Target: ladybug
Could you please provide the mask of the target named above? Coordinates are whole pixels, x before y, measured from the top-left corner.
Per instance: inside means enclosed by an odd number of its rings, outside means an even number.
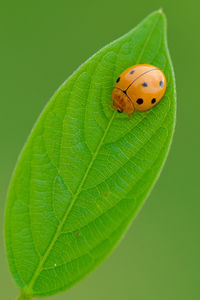
[[[145,112],[157,105],[163,97],[165,93],[166,89],[166,78],[163,72],[158,68],[152,65],[148,64],[137,64],[127,69],[120,75],[116,81],[112,94],[113,103],[111,107],[121,113],[123,112],[129,115],[129,120],[131,114],[133,114],[135,109],[140,112]]]

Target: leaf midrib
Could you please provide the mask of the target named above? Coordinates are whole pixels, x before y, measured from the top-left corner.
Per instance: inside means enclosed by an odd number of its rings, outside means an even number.
[[[77,198],[81,191],[82,187],[84,184],[90,170],[97,156],[106,136],[109,130],[115,116],[116,112],[117,111],[114,111],[109,121],[103,136],[102,137],[92,158],[90,164],[89,164],[84,176],[82,179],[80,184],[77,190],[72,199],[71,203],[68,208],[64,216],[62,221],[59,225],[53,238],[48,248],[38,266],[31,280],[27,289],[26,288],[26,293],[29,294],[35,282],[35,281],[40,273],[42,267],[47,258],[57,239],[58,238],[68,216]]]

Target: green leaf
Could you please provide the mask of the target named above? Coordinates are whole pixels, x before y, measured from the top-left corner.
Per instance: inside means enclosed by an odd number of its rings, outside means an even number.
[[[34,296],[46,296],[68,288],[76,283],[94,269],[114,248],[149,193],[159,174],[167,155],[173,134],[175,119],[175,86],[172,67],[168,52],[165,35],[165,17],[161,11],[157,11],[146,18],[141,24],[124,36],[105,47],[86,62],[61,86],[47,105],[36,124],[24,148],[14,173],[9,192],[6,215],[6,236],[7,254],[11,271],[17,283],[25,295]],[[124,114],[118,114],[110,108],[112,90],[116,79],[123,70],[137,63],[148,63],[157,66],[163,70],[167,79],[167,91],[163,100],[147,114],[135,112],[131,120]]]

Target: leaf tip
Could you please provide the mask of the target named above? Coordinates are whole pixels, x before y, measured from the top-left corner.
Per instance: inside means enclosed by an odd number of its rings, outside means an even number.
[[[166,17],[164,11],[163,13],[163,8],[161,8],[151,13],[148,17],[159,18],[164,25],[166,22]]]
[[[155,12],[158,14],[165,20],[166,18],[165,14],[162,7]]]
[[[157,10],[151,15],[157,16],[160,20],[160,22],[161,22],[163,27],[166,28],[167,20],[166,21],[166,16],[163,10],[163,8],[161,8]]]
[[[157,14],[155,15],[160,15],[161,17],[165,17],[165,14],[162,7],[161,7],[153,13]]]

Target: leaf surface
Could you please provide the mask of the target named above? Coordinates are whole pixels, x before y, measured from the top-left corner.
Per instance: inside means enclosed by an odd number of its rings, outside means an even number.
[[[16,167],[10,186],[6,215],[6,236],[7,254],[11,271],[18,285],[27,295],[38,296],[46,296],[68,288],[85,276],[99,264],[111,251],[117,243],[149,193],[159,174],[167,155],[173,134],[175,119],[175,86],[172,67],[167,49],[165,17],[160,10],[149,16],[132,31],[102,49],[80,67],[58,90],[45,108],[35,126],[24,148]],[[147,114],[135,112],[131,121],[125,114],[118,114],[110,108],[112,90],[116,79],[123,70],[137,63],[153,64],[163,70],[167,79],[167,89],[164,99]]]

